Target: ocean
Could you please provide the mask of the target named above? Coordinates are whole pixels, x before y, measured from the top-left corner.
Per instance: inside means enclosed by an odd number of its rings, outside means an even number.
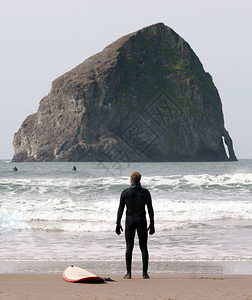
[[[124,235],[116,236],[115,229],[116,216],[121,191],[129,186],[129,174],[133,171],[139,171],[142,175],[142,186],[148,188],[151,193],[155,215],[156,234],[149,236],[150,272],[156,273],[163,272],[202,273],[206,272],[225,273],[252,273],[252,160],[241,160],[237,162],[194,162],[130,163],[108,162],[75,162],[12,163],[7,160],[0,160],[0,272],[58,272],[70,264],[76,264],[99,273],[104,272],[113,273],[124,272],[124,262],[125,246]],[[137,272],[141,272],[141,256],[136,236],[133,257],[133,268]],[[16,165],[18,172],[9,171]],[[73,164],[78,170],[73,171]],[[122,223],[124,228],[125,213]]]

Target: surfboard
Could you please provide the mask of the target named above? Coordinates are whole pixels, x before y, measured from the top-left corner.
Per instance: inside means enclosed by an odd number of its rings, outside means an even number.
[[[79,282],[88,283],[102,283],[104,282],[104,278],[102,278],[88,271],[76,266],[73,266],[66,268],[63,273],[63,277],[66,281],[75,283]]]

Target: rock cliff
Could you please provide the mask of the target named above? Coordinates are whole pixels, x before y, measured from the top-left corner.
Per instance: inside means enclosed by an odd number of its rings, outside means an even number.
[[[123,37],[108,46],[101,52],[89,58],[72,70],[62,75],[53,82],[50,93],[42,99],[37,112],[27,117],[14,137],[13,142],[15,153],[12,161],[214,161],[237,160],[233,148],[232,140],[224,127],[224,123],[221,100],[210,75],[204,71],[202,64],[187,42],[186,42],[170,28],[160,22]],[[225,152],[224,141],[227,145],[229,154]]]

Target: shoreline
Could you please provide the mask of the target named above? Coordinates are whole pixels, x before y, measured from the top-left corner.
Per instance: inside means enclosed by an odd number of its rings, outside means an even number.
[[[80,299],[103,300],[121,300],[128,299],[133,300],[140,299],[151,300],[155,299],[168,300],[210,300],[214,299],[219,300],[252,300],[252,275],[210,275],[204,276],[197,274],[184,275],[182,274],[152,274],[150,279],[142,279],[140,275],[133,276],[131,280],[122,279],[122,274],[112,274],[109,277],[116,281],[102,284],[72,283],[64,281],[61,274],[0,274],[0,296],[1,300],[5,300],[9,299],[16,300],[30,299],[43,300],[52,299],[57,300]],[[105,277],[103,273],[97,275]]]
[[[0,274],[53,274],[62,273],[66,267],[73,265],[78,266],[88,270],[93,273],[98,274],[105,273],[115,274],[125,273],[125,264],[124,260],[119,261],[109,260],[102,261],[100,260],[88,260],[84,261],[74,260],[64,260],[60,261],[46,260],[42,261],[21,260],[17,261],[0,261]],[[149,260],[149,274],[185,274],[197,274],[202,275],[206,274],[219,275],[252,275],[252,261],[157,261]],[[132,274],[141,274],[142,268],[142,261],[133,259],[132,268]]]

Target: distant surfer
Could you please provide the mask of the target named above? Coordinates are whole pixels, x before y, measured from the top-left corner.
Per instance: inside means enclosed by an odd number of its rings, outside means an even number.
[[[134,242],[135,232],[137,232],[139,240],[139,245],[142,253],[143,273],[143,278],[150,278],[148,274],[148,265],[149,257],[147,245],[148,235],[148,230],[150,235],[155,234],[154,219],[154,214],[150,192],[146,189],[142,187],[140,182],[141,178],[141,174],[138,172],[132,172],[130,175],[130,187],[122,191],[120,198],[120,202],[117,214],[116,228],[116,232],[119,236],[123,230],[121,224],[121,220],[125,206],[126,206],[125,236],[126,246],[126,252],[125,256],[126,262],[126,268],[127,272],[124,278],[127,279],[131,279],[132,252],[134,247]],[[150,224],[147,229],[147,224],[145,206],[147,206],[149,216],[150,220]]]
[[[17,167],[15,166],[13,169],[13,171],[18,171]]]
[[[72,171],[76,171],[77,169],[75,165],[74,164]]]

